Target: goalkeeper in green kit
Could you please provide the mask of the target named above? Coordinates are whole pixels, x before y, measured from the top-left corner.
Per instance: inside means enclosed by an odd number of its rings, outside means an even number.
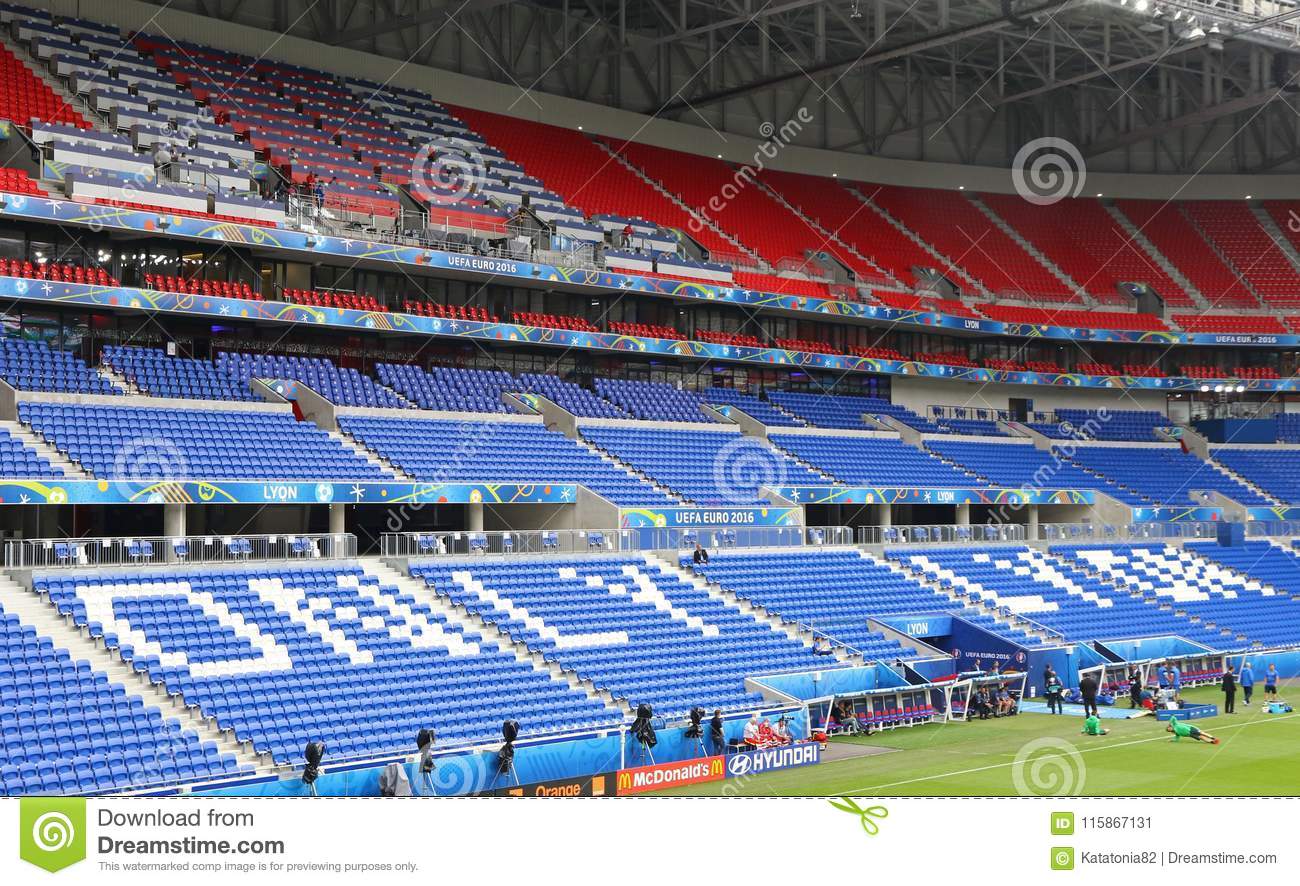
[[[1102,727],[1100,719],[1095,713],[1085,718],[1083,725],[1082,734],[1097,736],[1102,736],[1108,734],[1109,730]]]
[[[1165,730],[1173,734],[1172,741],[1176,742],[1181,738],[1187,737],[1193,740],[1218,745],[1220,740],[1195,726],[1180,722],[1176,716],[1171,716]]]

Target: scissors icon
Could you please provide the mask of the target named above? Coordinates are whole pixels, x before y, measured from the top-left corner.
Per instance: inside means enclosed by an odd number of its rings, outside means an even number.
[[[880,826],[874,819],[883,819],[889,817],[887,808],[877,805],[864,808],[860,806],[852,799],[846,798],[840,801],[831,800],[830,804],[834,807],[848,813],[858,815],[863,829],[870,837],[879,834]]]

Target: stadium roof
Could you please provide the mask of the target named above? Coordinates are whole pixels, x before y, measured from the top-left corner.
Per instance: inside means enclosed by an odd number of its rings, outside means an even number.
[[[701,126],[720,140],[730,132],[755,137],[764,121],[778,127],[805,106],[817,122],[800,135],[800,144],[891,157],[1006,166],[1020,145],[1044,135],[1069,139],[1096,168],[1142,172],[1293,172],[1300,163],[1296,51],[1300,22],[1297,0],[1226,4],[1221,0],[534,0],[525,3],[502,0],[170,0],[168,7],[518,86],[523,93],[547,93],[609,105]]]

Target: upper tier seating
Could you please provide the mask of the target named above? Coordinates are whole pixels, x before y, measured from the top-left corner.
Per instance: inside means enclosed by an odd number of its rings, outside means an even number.
[[[1231,370],[1231,375],[1237,378],[1253,380],[1257,379],[1272,380],[1281,378],[1278,370],[1272,367],[1266,366],[1247,367],[1241,366]]]
[[[1007,436],[1000,428],[996,420],[990,419],[956,418],[942,418],[936,420],[938,425],[946,432],[959,435],[992,436]]]
[[[36,584],[62,611],[165,687],[281,764],[299,761],[306,741],[325,741],[334,760],[404,752],[416,730],[433,725],[442,745],[483,743],[498,735],[502,719],[518,719],[522,735],[610,726],[621,719],[615,712],[470,632],[356,564],[332,562],[251,567],[192,567],[36,576]]]
[[[1082,374],[1088,375],[1105,376],[1117,376],[1121,374],[1116,367],[1109,363],[1089,362],[1081,362],[1076,365],[1076,371]]]
[[[918,430],[928,433],[944,433],[942,428],[901,406],[879,398],[845,395],[776,391],[770,391],[768,397],[775,405],[814,426],[825,428],[863,430],[869,427],[862,419],[863,414],[889,415]]]
[[[1013,360],[998,358],[985,358],[983,361],[984,367],[994,371],[1005,372],[1021,372],[1025,370],[1023,364]]]
[[[993,548],[957,547],[926,549],[892,549],[888,555],[946,587],[967,596],[973,605],[1013,613],[1062,632],[1067,640],[1114,639],[1170,634],[1206,641],[1218,639],[1218,635],[1148,601],[1140,601],[1085,573],[1074,565],[1025,547],[1001,547]]]
[[[140,392],[149,396],[174,398],[243,401],[262,401],[251,390],[246,379],[242,382],[216,367],[210,361],[169,356],[161,349],[126,346],[107,346],[103,351],[102,362],[130,381]]]
[[[501,393],[519,390],[521,386],[510,374],[505,371],[434,367],[427,372],[416,366],[379,363],[376,368],[380,382],[398,392],[406,399],[427,410],[508,413],[512,411],[502,402]]]
[[[1218,367],[1203,365],[1184,365],[1179,368],[1182,375],[1195,379],[1224,379],[1230,377],[1228,373]]]
[[[0,46],[0,119],[10,120],[20,125],[27,125],[33,120],[37,120],[74,126],[80,129],[90,129],[92,125],[39,78],[6,46]]]
[[[560,559],[503,561],[413,561],[411,571],[442,597],[467,609],[567,670],[571,670],[631,705],[651,703],[657,716],[680,718],[698,704],[710,709],[749,710],[762,705],[761,696],[744,688],[745,677],[835,667],[835,663],[720,600],[647,558],[625,555]]]
[[[1178,271],[1180,275],[1189,281],[1211,305],[1222,308],[1237,306],[1255,307],[1257,303],[1241,283],[1232,269],[1227,267],[1178,207],[1165,201],[1120,199],[1116,201],[1116,206]],[[1158,291],[1168,306],[1193,308],[1197,306],[1190,294],[1175,289],[1168,292]]]
[[[775,408],[767,401],[762,400],[755,396],[730,388],[705,388],[700,392],[703,400],[709,405],[720,406],[730,405],[736,407],[749,416],[768,426],[784,427],[802,426],[803,422]]]
[[[1075,297],[1068,286],[985,215],[964,193],[947,190],[865,184],[858,187],[879,206],[979,282],[991,293],[1012,295],[1023,300],[1050,302],[1072,302]]]
[[[1243,279],[1267,306],[1278,308],[1300,308],[1300,275],[1289,258],[1260,224],[1248,202],[1223,200],[1219,201],[1180,201],[1179,207],[1218,248]]]
[[[945,264],[885,219],[860,197],[836,180],[823,177],[764,169],[758,177],[807,217],[812,219],[836,238],[852,247],[859,254],[900,282],[909,283],[914,280],[913,267],[927,268]],[[874,185],[858,185],[857,190],[865,195],[871,195]],[[954,270],[945,266],[940,269],[947,274]]]
[[[1173,314],[1173,320],[1188,333],[1226,333],[1287,334],[1286,328],[1277,317],[1269,316],[1230,314],[1180,314]]]
[[[1147,377],[1160,378],[1165,377],[1165,374],[1159,367],[1145,364],[1124,364],[1122,368],[1124,375],[1136,377]]]
[[[1293,413],[1281,412],[1275,414],[1276,440],[1281,443],[1300,443],[1300,413]]]
[[[977,309],[990,319],[1002,322],[1082,328],[1151,331],[1167,331],[1169,327],[1158,317],[1152,314],[1138,312],[1088,311],[1065,309],[1043,309],[1001,304],[981,303],[976,305]]]
[[[1155,442],[1154,428],[1171,426],[1172,421],[1162,413],[1151,411],[1105,409],[1104,417],[1100,410],[1064,409],[1055,410],[1058,421],[1069,422],[1078,433],[1088,428],[1093,439],[1107,441]]]
[[[852,270],[872,274],[875,270],[833,242],[757,187],[736,188],[733,180],[737,171],[721,160],[640,143],[606,139],[614,150],[697,211],[711,219],[740,242],[754,251],[774,267],[790,259],[798,266],[805,266],[807,252],[832,252]],[[718,207],[716,197],[725,188],[736,196]]]
[[[772,443],[803,461],[849,485],[882,487],[979,488],[987,485],[974,476],[947,465],[936,457],[892,437],[851,437],[782,433],[773,433],[768,436]]]
[[[1066,460],[1058,452],[1038,449],[1028,441],[991,444],[951,440],[928,440],[926,447],[977,475],[992,486],[1016,489],[1094,489],[1129,504],[1140,505],[1147,503],[1144,498],[1118,486],[1107,478],[1091,474]]]
[[[682,390],[665,383],[599,378],[595,380],[597,393],[614,403],[634,418],[645,420],[708,423],[712,421],[699,409],[704,400],[698,392]]]
[[[217,365],[220,370],[239,381],[245,389],[252,378],[299,381],[336,405],[394,408],[409,408],[393,391],[376,384],[370,377],[352,368],[340,368],[325,358],[223,352],[218,356]]]
[[[1193,497],[1192,492],[1219,492],[1236,502],[1246,505],[1269,505],[1270,501],[1193,454],[1183,452],[1176,444],[1165,447],[1117,447],[1083,446],[1074,449],[1072,461],[1121,485],[1162,506],[1205,505],[1204,501]]]
[[[639,472],[691,502],[703,506],[729,505],[745,506],[772,503],[760,493],[759,486],[826,485],[826,480],[761,441],[735,433],[711,430],[654,429],[638,427],[583,426],[582,436],[603,451],[630,465]]]
[[[821,298],[831,298],[832,296],[827,284],[821,281],[742,270],[736,270],[733,275],[737,287],[763,292]],[[817,269],[811,265],[803,270],[810,273]]]
[[[1267,645],[1292,644],[1300,628],[1300,605],[1283,595],[1268,595],[1257,580],[1240,576],[1217,563],[1199,556],[1197,547],[1179,548],[1156,543],[1151,545],[1081,546],[1052,547],[1052,553],[1097,571],[1102,579],[1121,582],[1143,594],[1148,600],[1161,603],[1199,619],[1204,632],[1188,637],[1219,649],[1243,648],[1253,640]],[[1214,640],[1207,640],[1206,633],[1218,633]]]
[[[547,124],[458,107],[456,111],[466,122],[530,174],[539,178],[569,204],[586,212],[588,216],[607,214],[643,219],[662,226],[686,232],[711,253],[735,252],[735,247],[708,227],[693,223],[691,216],[679,206],[604,151],[583,133]]]
[[[80,359],[65,351],[51,349],[44,341],[33,341],[10,336],[0,336],[0,377],[19,390],[70,393],[114,395],[123,393],[110,382],[91,369]]]
[[[19,404],[19,417],[52,445],[100,479],[153,480],[389,480],[389,476],[311,423],[296,421],[291,413],[271,412],[128,407],[26,402]]]
[[[0,608],[0,683],[5,723],[0,768],[0,791],[5,795],[73,795],[97,792],[122,792],[134,788],[236,776],[244,773],[234,756],[220,753],[215,742],[202,742],[195,732],[113,681],[85,660],[74,660],[68,652]]]
[[[1293,448],[1269,447],[1238,447],[1221,446],[1212,448],[1211,457],[1216,461],[1284,504],[1300,504],[1300,450]],[[1292,443],[1300,442],[1289,432],[1279,434],[1279,439]]]
[[[1041,205],[1025,200],[1018,195],[984,194],[981,199],[1094,299],[1103,304],[1131,304],[1131,298],[1121,294],[1118,287],[1122,283],[1147,283],[1162,295],[1180,291],[1180,287],[1108,211],[1100,201],[1090,198],[1068,198],[1049,205]]]
[[[1025,365],[1027,370],[1033,372],[1050,374],[1055,373],[1064,373],[1065,369],[1057,363],[1051,361],[1041,360],[1025,360]]]
[[[673,503],[667,496],[560,433],[533,422],[471,422],[341,415],[339,428],[401,470],[419,480],[450,483],[465,482],[579,483],[617,504],[625,507],[667,506]]]
[[[541,395],[579,417],[605,418],[629,418],[628,414],[613,404],[601,398],[591,391],[577,384],[563,380],[555,376],[542,374],[524,374],[519,377],[520,391]]]
[[[904,362],[908,359],[900,352],[893,348],[885,347],[872,347],[852,346],[848,349],[851,354],[869,359],[888,360],[893,360]]]

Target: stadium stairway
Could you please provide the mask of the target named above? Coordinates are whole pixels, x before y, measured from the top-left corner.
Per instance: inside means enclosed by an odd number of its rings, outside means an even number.
[[[624,715],[632,714],[630,707],[614,698],[611,693],[596,688],[590,681],[562,668],[558,663],[546,661],[541,652],[531,650],[525,645],[517,642],[497,625],[433,592],[423,581],[378,559],[365,559],[360,561],[362,569],[385,585],[392,585],[446,617],[450,623],[461,626],[466,632],[480,634],[483,638],[496,644],[499,649],[514,655],[517,660],[529,664],[536,670],[554,679],[566,682],[570,687],[604,703],[608,707]]]
[[[1060,268],[1051,261],[1032,243],[1021,234],[1012,224],[1001,217],[977,194],[967,194],[970,200],[986,218],[1008,236],[1019,246],[1074,292],[1087,304],[1090,300],[1078,284],[1074,281]]]
[[[691,207],[662,184],[650,176],[617,151],[613,150],[603,139],[597,138],[592,141],[597,147],[611,157],[613,161],[624,167],[680,208],[688,215],[697,219],[714,234],[735,248],[736,254],[750,257],[756,266],[761,266],[762,262],[758,255],[720,227],[716,222]],[[682,231],[685,236],[690,237],[692,232]]]
[[[945,598],[960,604],[964,609],[951,613],[977,622],[989,618],[1002,628],[1007,639],[1015,640],[1014,633],[1023,634],[1041,643],[1053,644],[1061,641],[1060,635],[1052,632],[1042,625],[1029,619],[992,610],[985,610],[972,605],[970,600],[951,588],[945,588],[934,574],[926,570],[907,568],[898,560],[892,557],[874,557],[864,552],[860,552],[862,556],[897,573]]]
[[[106,378],[113,384],[125,391],[129,395],[139,397],[149,396],[137,386],[134,381],[107,364],[103,364],[97,368],[98,373]]]
[[[7,431],[9,435],[37,453],[54,467],[61,470],[68,479],[92,479],[92,475],[78,464],[72,461],[25,425],[14,421],[0,421],[0,427]]]
[[[6,573],[0,573],[0,604],[5,611],[53,642],[55,646],[67,649],[72,658],[88,661],[93,669],[107,676],[110,681],[123,687],[128,695],[138,698],[146,705],[158,708],[164,717],[176,717],[185,728],[193,730],[201,740],[215,742],[221,754],[233,754],[240,764],[248,764],[258,772],[273,771],[271,757],[254,751],[251,742],[237,741],[232,731],[219,729],[215,720],[203,717],[198,708],[187,705],[179,696],[170,695],[162,684],[151,683],[147,674],[135,670],[120,658],[117,652],[90,638],[69,619],[65,619],[48,599],[22,586]]]
[[[580,425],[574,442],[589,451],[609,464],[628,474],[638,481],[652,487],[656,491],[672,500],[676,504],[682,506],[688,506],[689,502],[673,489],[661,484],[653,478],[640,471],[636,467],[613,454],[596,446],[582,436],[582,429]]]
[[[643,556],[648,565],[659,567],[674,574],[681,580],[708,594],[713,598],[763,623],[810,648],[815,646],[817,635],[810,629],[767,610],[763,605],[738,596],[735,592],[696,574],[693,570],[683,568],[675,555],[663,556],[657,552],[647,552]],[[851,666],[865,665],[866,661],[860,654],[847,652],[841,647],[832,647],[835,660]],[[751,549],[756,553],[763,549]]]
[[[1162,252],[1157,248],[1140,228],[1111,200],[1103,199],[1102,204],[1108,213],[1116,222],[1149,257],[1193,299],[1197,308],[1208,311],[1211,307],[1202,294]]]
[[[1275,506],[1286,506],[1287,504],[1243,475],[1236,472],[1215,458],[1211,457],[1207,461],[1209,465],[1236,482],[1246,487],[1256,494],[1266,499]]]
[[[358,441],[350,434],[341,429],[331,430],[327,429],[327,433],[344,447],[356,453],[359,457],[364,459],[386,473],[396,478],[407,481],[413,481],[417,479],[394,465],[380,454],[368,448]]]

